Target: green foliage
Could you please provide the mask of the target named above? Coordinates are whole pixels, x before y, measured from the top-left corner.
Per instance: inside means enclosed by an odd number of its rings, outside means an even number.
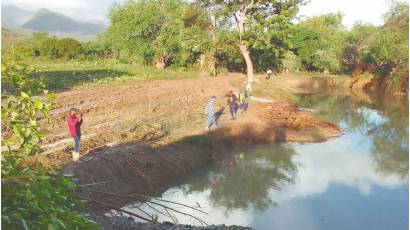
[[[354,23],[354,25],[348,34],[346,38],[345,44],[343,48],[342,55],[342,61],[344,68],[347,72],[352,73],[360,71],[360,68],[363,68],[363,65],[367,65],[372,63],[372,59],[370,56],[370,48],[369,43],[377,36],[377,28],[374,26],[366,24],[359,23]]]
[[[248,74],[252,74],[250,69],[253,69],[253,64],[248,63],[254,61],[257,65],[257,69],[261,70],[270,67],[274,67],[279,68],[280,62],[289,46],[288,39],[293,30],[293,25],[292,20],[297,14],[299,5],[303,3],[303,0],[285,1],[272,0],[258,1],[247,0],[241,1],[206,0],[205,0],[197,0],[201,5],[213,12],[216,18],[224,18],[226,22],[235,19],[235,27],[237,30],[236,45],[241,47],[244,60],[248,60],[247,64]],[[249,51],[251,54],[251,58],[247,56]]]
[[[82,44],[83,52],[83,54],[87,60],[92,60],[104,58],[110,58],[112,53],[111,49],[107,43],[101,39],[99,39],[95,41],[89,41]]]
[[[300,58],[293,53],[294,52],[288,51],[285,55],[284,60],[283,58],[282,65],[283,69],[286,69],[291,72],[296,72],[300,71],[301,67],[301,63]]]
[[[305,70],[312,71],[323,71],[327,70],[336,73],[341,71],[341,59],[343,47],[343,43],[346,31],[343,30],[342,23],[342,14],[328,14],[310,18],[298,24],[295,34],[291,41],[293,49],[300,59]]]
[[[2,80],[13,89],[3,100],[2,107],[2,144],[3,148],[1,162],[2,189],[1,210],[1,224],[3,229],[93,229],[97,227],[76,212],[83,206],[70,192],[76,187],[73,182],[53,172],[29,164],[30,157],[41,152],[40,119],[50,122],[49,114],[54,96],[45,90],[42,81],[28,77],[32,71],[28,66],[9,60],[2,64]]]
[[[155,62],[166,66],[172,63],[178,66],[186,66],[195,62],[200,52],[206,44],[207,38],[206,30],[209,24],[206,14],[199,8],[186,4],[179,0],[156,1],[150,0],[146,0],[136,2],[130,1],[121,6],[115,4],[110,13],[111,26],[107,29],[104,37],[120,55],[120,59],[130,59],[145,65],[153,64]]]
[[[238,48],[237,42],[238,36],[235,31],[224,31],[218,34],[216,45],[217,43],[217,51],[216,56],[220,65],[225,67],[231,71],[243,71],[245,64],[243,57]]]
[[[77,57],[81,54],[82,50],[82,48],[81,43],[76,40],[72,38],[65,38],[61,39],[58,39],[55,45],[56,50],[57,48],[58,56],[63,57],[67,59],[73,59]]]
[[[13,46],[7,49],[5,53],[4,58],[9,59],[13,59],[22,60],[27,59],[33,57],[35,51],[33,47],[28,44],[24,43],[20,43],[20,44],[13,45]]]
[[[32,34],[32,38],[33,42],[38,49],[42,43],[47,39],[49,38],[49,33],[47,32],[35,32]]]
[[[56,46],[57,42],[57,39],[55,38],[47,38],[43,40],[40,43],[39,49],[40,53],[41,56],[54,57],[54,58],[58,57],[58,51]]]

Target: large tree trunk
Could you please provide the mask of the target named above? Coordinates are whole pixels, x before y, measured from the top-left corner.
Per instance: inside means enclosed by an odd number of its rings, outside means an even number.
[[[251,59],[250,56],[249,52],[245,44],[244,44],[242,40],[239,45],[239,48],[245,60],[247,69],[247,74],[248,80],[253,80],[253,64]]]
[[[235,16],[236,23],[238,31],[240,36],[240,40],[238,45],[242,55],[244,58],[246,63],[247,71],[247,77],[249,82],[253,82],[253,65],[248,48],[246,46],[243,40],[243,35],[245,31],[244,22],[245,24],[245,20],[247,13],[247,9],[244,5],[240,11],[239,17]]]

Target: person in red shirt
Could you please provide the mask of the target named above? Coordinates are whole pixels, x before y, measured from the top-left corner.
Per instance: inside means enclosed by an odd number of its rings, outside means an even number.
[[[228,104],[231,116],[231,120],[235,120],[236,119],[236,115],[238,108],[238,99],[235,93],[231,90],[228,94]]]
[[[70,133],[71,137],[75,138],[74,139],[74,150],[72,154],[73,158],[74,161],[78,160],[79,156],[80,149],[81,131],[81,127],[83,120],[82,115],[77,109],[73,108],[72,107],[69,111],[67,119],[68,126]]]

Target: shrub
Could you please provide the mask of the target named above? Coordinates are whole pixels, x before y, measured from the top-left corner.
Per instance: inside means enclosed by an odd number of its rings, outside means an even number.
[[[46,38],[40,42],[40,48],[39,46],[40,55],[42,56],[55,57],[53,58],[58,57],[58,51],[56,47],[57,41],[57,39],[55,38]]]
[[[72,38],[65,38],[57,40],[55,47],[56,47],[58,54],[59,57],[63,57],[69,59],[73,59],[80,55],[82,52],[82,48],[81,43],[76,40]]]

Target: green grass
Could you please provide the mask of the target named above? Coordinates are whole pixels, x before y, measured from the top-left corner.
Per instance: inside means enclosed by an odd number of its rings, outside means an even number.
[[[30,64],[36,68],[36,73],[32,75],[35,77],[42,77],[45,81],[49,89],[58,91],[67,90],[74,88],[111,84],[124,84],[133,81],[141,81],[139,82],[158,80],[165,80],[188,79],[197,77],[201,74],[192,70],[169,69],[161,70],[148,66],[143,66],[136,64],[124,64],[109,60],[99,61],[75,61],[53,60],[40,58],[36,58],[30,61]]]

